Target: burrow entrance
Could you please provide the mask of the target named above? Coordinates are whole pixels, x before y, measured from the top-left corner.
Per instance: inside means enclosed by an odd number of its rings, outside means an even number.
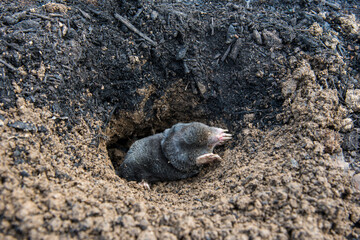
[[[205,99],[201,96],[195,93],[184,80],[180,79],[167,89],[160,95],[154,87],[150,85],[137,89],[137,94],[141,97],[137,105],[135,110],[126,111],[119,109],[115,110],[106,133],[110,136],[107,146],[108,153],[117,174],[119,167],[132,143],[139,139],[161,132],[175,124],[181,122],[192,122],[196,121],[215,126],[223,127],[227,127],[225,121],[219,117],[217,117],[218,113],[211,115],[211,111],[205,103]],[[220,147],[217,151],[221,151]]]
[[[266,119],[274,119],[277,112],[280,111],[281,103],[268,96],[269,88],[264,91],[262,79],[258,80],[258,87],[253,87],[253,92],[249,91],[248,87],[242,89],[241,85],[234,86],[230,81],[225,81],[221,87],[206,90],[211,93],[209,98],[201,94],[200,86],[183,79],[178,79],[168,86],[169,87],[162,91],[150,84],[136,90],[136,93],[139,97],[134,110],[128,110],[116,109],[113,114],[106,132],[109,137],[107,144],[108,153],[114,167],[116,174],[118,174],[119,167],[132,143],[139,139],[161,132],[175,124],[181,122],[191,122],[196,121],[204,123],[211,126],[226,128],[234,135],[234,139],[225,146],[230,147],[235,146],[238,140],[237,137],[243,127],[250,122],[257,123],[262,122]],[[276,104],[264,107],[263,100],[267,98],[266,103],[275,102]],[[215,152],[220,153],[226,148],[224,146],[216,148]],[[274,88],[275,85],[270,83],[273,88],[271,92],[281,90]],[[253,96],[259,99],[259,103],[253,100]]]

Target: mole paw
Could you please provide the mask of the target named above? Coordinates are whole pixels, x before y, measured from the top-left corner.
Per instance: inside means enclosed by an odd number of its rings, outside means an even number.
[[[218,154],[208,153],[209,154],[205,154],[200,156],[196,158],[196,164],[199,165],[200,165],[213,162],[216,161],[222,161],[222,159]]]

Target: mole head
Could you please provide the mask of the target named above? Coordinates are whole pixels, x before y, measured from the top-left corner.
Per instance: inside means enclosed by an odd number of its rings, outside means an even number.
[[[209,140],[209,136],[211,135],[210,127],[204,124],[197,122],[188,123],[186,127],[182,129],[183,131],[183,138],[187,144],[195,145],[200,146],[205,146],[207,145]]]
[[[226,133],[227,130],[208,126],[198,122],[194,122],[190,123],[179,123],[170,128],[165,130],[163,134],[163,138],[161,141],[161,145],[164,156],[168,159],[175,168],[186,172],[198,167],[195,163],[197,158],[200,156],[212,153],[214,147],[225,142],[227,140],[231,139],[231,134]]]
[[[205,146],[211,150],[217,145],[223,144],[225,141],[231,139],[231,134],[225,133],[229,130],[214,127],[210,127],[204,124],[198,122],[194,122],[190,124],[184,130],[184,134],[185,134],[184,138],[188,144],[193,144],[197,146]]]

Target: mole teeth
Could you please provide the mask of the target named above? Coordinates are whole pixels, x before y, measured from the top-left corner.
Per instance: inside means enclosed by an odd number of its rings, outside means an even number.
[[[232,135],[231,134],[223,133],[221,137],[222,140],[228,140],[232,139]]]
[[[222,133],[219,137],[220,142],[218,143],[223,144],[224,144],[225,141],[232,139],[232,135],[228,133]]]
[[[228,140],[232,139],[232,137],[223,137],[222,140]]]

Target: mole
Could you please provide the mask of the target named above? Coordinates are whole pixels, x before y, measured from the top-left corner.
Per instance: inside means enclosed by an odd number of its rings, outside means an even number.
[[[178,123],[163,132],[143,138],[134,142],[131,146],[125,157],[123,162],[120,167],[119,176],[131,181],[143,182],[144,187],[149,188],[148,183],[152,183],[160,181],[170,181],[183,179],[195,176],[199,173],[203,165],[209,163],[222,160],[218,154],[214,154],[213,150],[215,146],[219,145],[232,138],[227,129],[211,127],[199,122],[193,122],[189,123]]]

